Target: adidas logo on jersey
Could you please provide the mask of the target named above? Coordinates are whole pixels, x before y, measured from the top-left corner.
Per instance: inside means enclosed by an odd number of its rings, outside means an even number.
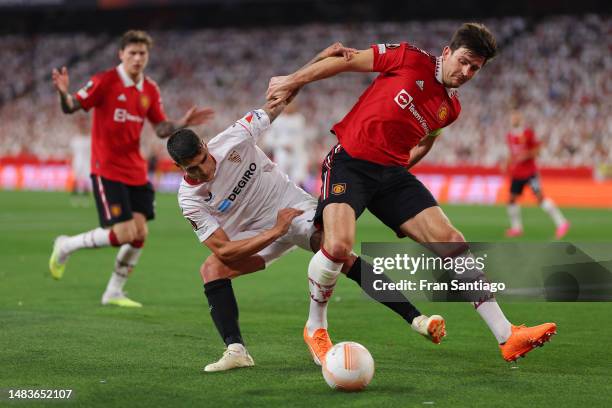
[[[120,94],[118,98],[116,99],[119,101],[125,102],[127,99],[125,95],[124,94]]]
[[[240,156],[235,150],[233,151],[232,151],[228,157],[228,161],[235,163],[241,163],[241,161],[242,161]]]
[[[415,81],[417,86],[418,86],[421,91],[423,91],[424,87],[424,81],[422,80],[418,80],[416,81]]]

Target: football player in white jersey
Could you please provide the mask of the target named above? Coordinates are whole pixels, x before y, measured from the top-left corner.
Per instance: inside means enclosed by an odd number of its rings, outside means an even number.
[[[212,318],[227,348],[220,360],[205,367],[205,371],[220,371],[255,365],[245,347],[238,323],[238,308],[231,284],[232,278],[264,269],[270,263],[296,247],[315,252],[320,248],[322,232],[316,229],[312,222],[317,204],[315,199],[292,182],[256,145],[258,139],[285,107],[286,102],[271,109],[269,102],[260,109],[250,112],[205,144],[194,132],[188,129],[177,130],[169,139],[167,145],[170,157],[186,172],[178,193],[179,204],[185,218],[190,222],[200,242],[213,252],[202,264],[200,271]],[[304,338],[315,361],[318,365],[332,345],[327,332],[326,305],[331,292],[311,280],[310,285],[311,298],[309,319],[304,330]],[[415,330],[435,343],[439,343],[445,334],[444,319],[435,315],[430,317],[423,315],[399,292],[387,292],[385,301],[379,301],[405,319]],[[354,255],[343,271],[347,276],[361,285],[362,280],[387,279],[384,275],[374,275],[370,267]],[[337,43],[323,51],[310,63],[334,55],[343,55],[348,59],[354,51]],[[364,290],[372,297],[371,286],[364,283]]]

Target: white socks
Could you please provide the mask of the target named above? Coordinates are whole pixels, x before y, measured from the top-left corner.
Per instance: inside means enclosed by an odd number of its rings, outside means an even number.
[[[546,198],[541,202],[541,207],[553,220],[557,228],[561,225],[566,222],[566,220],[560,211],[556,206],[552,200]]]
[[[521,209],[519,205],[515,204],[509,204],[507,207],[508,217],[509,215],[511,226],[511,228],[515,229],[522,230],[523,228],[521,217]]]
[[[471,293],[470,296],[473,301],[476,294],[485,301],[473,302],[472,303],[476,310],[487,325],[499,343],[503,343],[511,336],[511,324],[507,319],[498,304],[493,297],[493,294],[487,291],[483,291],[483,293]],[[467,268],[464,272],[460,274],[456,272],[456,279],[463,280],[467,282],[474,281],[481,281],[486,280],[484,273],[480,268],[475,266],[472,268]],[[474,258],[470,251],[468,251],[456,258],[462,257],[465,258]]]
[[[104,293],[119,295],[123,293],[123,287],[131,271],[138,261],[142,251],[142,248],[136,248],[128,243],[121,246],[118,252],[115,263],[115,268],[107,285],[106,292]]]
[[[64,238],[61,244],[61,256],[64,257],[79,249],[86,248],[94,248],[110,246],[111,245],[110,236],[110,230],[101,228],[96,228],[96,229],[76,235]]]
[[[566,222],[565,218],[552,200],[547,198],[542,201],[540,206],[552,219],[557,227],[561,226],[562,224]],[[522,230],[523,228],[521,217],[521,207],[517,204],[511,204],[507,206],[507,210],[509,218],[510,218],[511,228],[516,229]]]
[[[489,327],[499,344],[506,342],[511,334],[511,324],[507,319],[498,304],[494,299],[490,299],[482,303],[476,308],[476,310]]]
[[[330,259],[320,250],[312,257],[308,267],[308,272],[310,296],[310,301],[309,316],[306,325],[308,335],[312,336],[315,330],[319,328],[327,328],[327,303],[333,292],[338,276],[342,270],[343,263],[334,262]]]

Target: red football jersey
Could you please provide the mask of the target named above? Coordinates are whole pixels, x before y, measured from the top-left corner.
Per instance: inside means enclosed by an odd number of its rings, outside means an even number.
[[[517,133],[508,133],[507,138],[507,144],[510,151],[510,173],[512,178],[519,179],[524,179],[533,176],[537,171],[536,161],[534,158],[522,159],[519,157],[541,144],[536,138],[532,129],[527,128],[522,131]]]
[[[82,106],[87,111],[93,107],[91,173],[130,185],[144,185],[147,181],[146,162],[140,153],[140,138],[145,118],[154,124],[167,120],[161,101],[159,89],[154,81],[145,76],[139,83],[134,83],[125,72],[122,65],[95,75],[75,96]]]
[[[374,57],[373,70],[381,73],[364,92],[348,114],[332,128],[344,148],[353,157],[385,165],[406,165],[410,157],[410,150],[418,144],[423,137],[434,131],[447,126],[456,120],[461,109],[455,90],[446,88],[442,83],[441,58],[434,57],[422,50],[406,43],[373,45]]]

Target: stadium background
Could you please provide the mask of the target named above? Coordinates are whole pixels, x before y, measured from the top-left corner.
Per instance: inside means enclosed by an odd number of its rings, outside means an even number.
[[[445,132],[428,157],[414,170],[445,205],[448,215],[470,240],[501,241],[507,222],[503,206],[508,183],[497,167],[504,156],[510,103],[518,100],[544,146],[541,157],[544,191],[560,204],[573,225],[568,240],[610,242],[612,197],[612,23],[609,4],[603,1],[425,2],[363,1],[182,1],[0,0],[0,248],[0,325],[0,387],[75,387],[81,406],[160,403],[189,405],[228,401],[228,387],[238,395],[235,404],[268,405],[309,405],[290,398],[298,392],[339,405],[420,404],[431,401],[447,406],[513,406],[517,405],[606,406],[609,402],[610,356],[609,329],[597,323],[609,319],[609,304],[507,304],[508,314],[532,323],[555,318],[563,332],[548,348],[529,357],[519,373],[503,365],[486,330],[470,312],[446,304],[424,305],[424,309],[440,311],[452,323],[448,345],[434,352],[388,313],[363,300],[357,289],[342,281],[330,316],[334,323],[332,338],[360,340],[372,351],[379,369],[371,390],[358,397],[329,394],[317,371],[310,366],[299,335],[307,304],[304,270],[309,254],[293,253],[263,274],[243,278],[235,283],[244,329],[259,371],[212,377],[200,377],[196,370],[220,354],[220,345],[205,307],[196,270],[205,255],[177,210],[174,194],[158,194],[158,218],[151,226],[151,238],[129,289],[146,304],[142,312],[101,309],[96,301],[113,257],[108,250],[75,255],[63,282],[53,282],[44,275],[52,238],[60,233],[76,233],[92,227],[97,220],[91,199],[75,203],[66,192],[72,189],[70,140],[89,131],[88,115],[63,116],[49,78],[52,67],[69,66],[72,92],[87,82],[89,76],[116,63],[117,35],[129,28],[148,29],[155,41],[147,73],[159,83],[169,117],[176,117],[194,102],[217,110],[213,123],[195,129],[208,139],[249,110],[262,105],[269,76],[291,72],[335,40],[360,49],[378,42],[409,41],[437,54],[461,21],[484,21],[498,37],[502,54],[460,92],[463,110],[460,120]],[[349,74],[309,86],[299,95],[299,110],[307,118],[309,176],[303,185],[316,194],[320,161],[334,141],[327,129],[347,111],[370,79],[363,75]],[[160,191],[172,192],[179,177],[148,124],[143,135],[143,153],[157,164],[150,172]],[[526,240],[549,240],[554,226],[537,207],[525,210]],[[360,222],[358,240],[389,241],[393,236],[367,214]],[[529,192],[522,202],[535,203]]]
[[[611,176],[612,153],[608,139],[612,133],[610,15],[598,14],[568,2],[552,7],[546,2],[526,2],[497,7],[476,1],[441,7],[441,20],[432,19],[436,10],[423,2],[400,6],[392,2],[383,3],[317,2],[178,2],[180,6],[159,8],[152,5],[176,2],[99,2],[100,12],[94,2],[67,1],[65,6],[10,9],[2,13],[1,63],[4,68],[0,76],[0,120],[3,124],[3,136],[0,140],[0,186],[6,189],[71,189],[70,142],[74,136],[88,134],[88,116],[82,115],[65,116],[58,114],[57,98],[48,79],[52,67],[68,65],[73,91],[85,84],[92,73],[100,71],[116,61],[117,35],[128,27],[143,26],[151,31],[156,43],[147,72],[160,84],[167,111],[173,118],[193,103],[214,107],[217,113],[214,122],[197,130],[208,139],[248,110],[261,105],[269,76],[293,71],[326,45],[338,40],[357,48],[367,48],[371,42],[411,41],[436,55],[463,15],[481,19],[493,28],[501,47],[501,55],[459,95],[465,108],[460,120],[448,129],[421,166],[415,168],[442,203],[505,203],[507,187],[498,167],[507,152],[504,139],[509,127],[510,104],[520,103],[528,121],[544,144],[540,159],[546,192],[561,205],[609,207],[612,203],[612,185],[605,180]],[[313,85],[301,92],[298,109],[306,117],[308,177],[301,181],[310,192],[318,192],[320,160],[335,140],[328,129],[345,114],[370,80],[361,74],[349,74]],[[156,161],[152,177],[161,190],[174,191],[179,178],[162,145],[148,126],[143,139],[144,155]],[[152,7],[119,9],[120,5],[146,4]],[[293,8],[305,8],[296,19]],[[598,2],[591,3],[593,11],[597,11]],[[549,14],[574,11],[572,15]]]

